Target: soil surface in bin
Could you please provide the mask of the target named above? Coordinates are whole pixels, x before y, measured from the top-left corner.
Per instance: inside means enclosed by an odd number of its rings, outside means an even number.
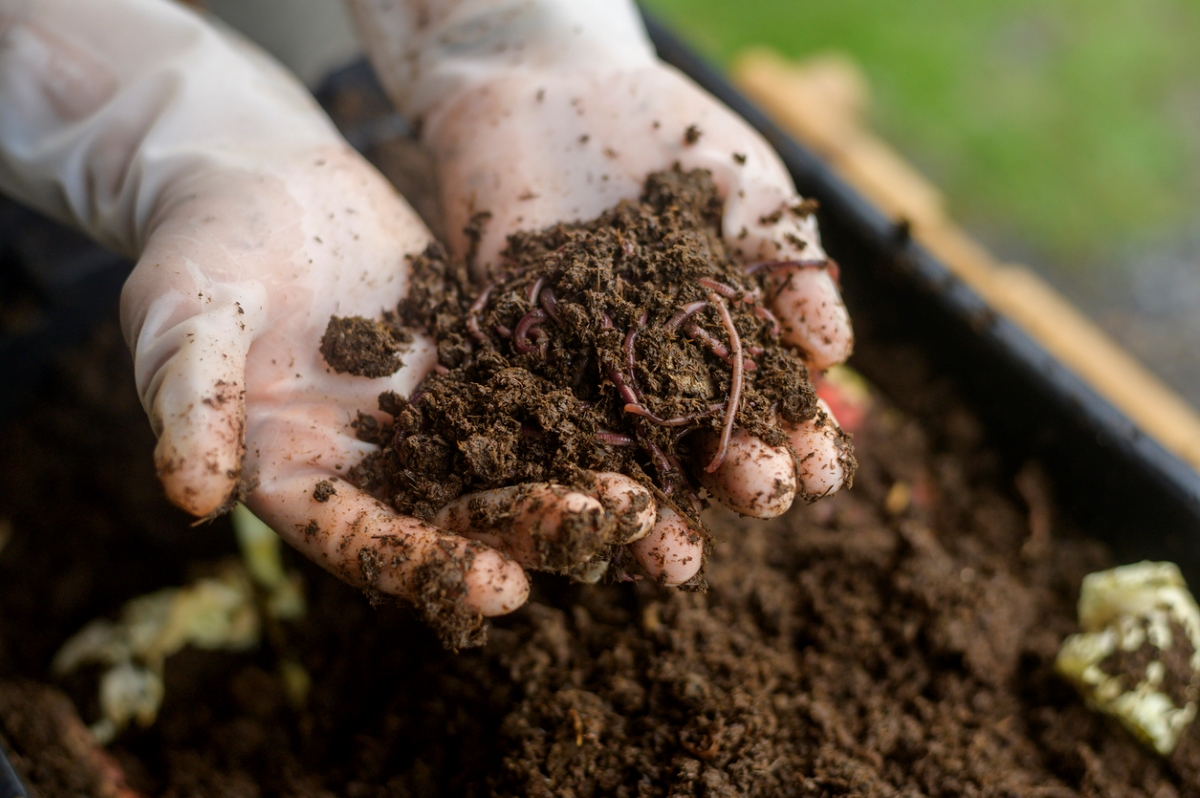
[[[455,655],[403,606],[372,608],[363,596],[293,556],[306,578],[309,618],[285,627],[283,639],[245,655],[185,650],[166,663],[166,700],[156,726],[126,732],[103,753],[91,745],[83,726],[96,717],[95,673],[54,682],[49,660],[68,635],[135,595],[179,583],[235,550],[227,522],[196,527],[162,500],[151,466],[153,439],[134,395],[127,355],[113,323],[82,350],[68,354],[38,405],[7,424],[0,453],[0,533],[0,738],[38,795],[297,796],[752,796],[817,795],[1200,796],[1200,725],[1193,726],[1170,760],[1150,755],[1118,727],[1089,711],[1051,669],[1058,642],[1076,628],[1074,604],[1082,575],[1110,564],[1104,547],[1081,536],[1055,510],[1049,487],[1033,463],[1014,471],[989,452],[981,427],[944,386],[929,380],[914,353],[865,347],[859,362],[900,404],[878,396],[854,442],[860,466],[853,489],[764,524],[713,512],[707,520],[716,540],[705,593],[683,593],[647,582],[581,587],[541,574],[528,606],[494,624],[487,646]],[[281,649],[297,655],[313,680],[304,706],[290,706],[276,672]]]

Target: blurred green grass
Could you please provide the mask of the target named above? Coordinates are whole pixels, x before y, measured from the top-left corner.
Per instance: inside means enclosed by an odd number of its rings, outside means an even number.
[[[1069,268],[1106,260],[1113,250],[1175,235],[1200,208],[1200,3],[1195,0],[962,0],[806,0],[802,2],[771,0],[645,0],[647,5],[710,58],[725,64],[745,46],[762,43],[794,59],[830,49],[849,53],[862,65],[871,83],[873,125],[945,191],[952,214],[993,241],[1013,239]]]

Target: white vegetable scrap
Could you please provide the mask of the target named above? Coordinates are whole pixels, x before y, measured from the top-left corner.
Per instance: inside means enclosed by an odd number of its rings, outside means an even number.
[[[301,578],[298,573],[286,573],[283,562],[280,539],[270,527],[251,513],[243,504],[237,503],[231,513],[231,519],[243,557],[243,561],[252,580],[266,592],[266,610],[269,616],[277,620],[297,620],[305,615],[306,607]]]
[[[165,589],[131,600],[122,608],[118,622],[101,619],[91,622],[65,643],[53,659],[52,668],[59,677],[91,662],[109,667],[100,679],[100,702],[103,716],[90,730],[102,745],[112,740],[132,719],[145,728],[154,721],[163,697],[163,669],[166,658],[190,644],[203,649],[247,650],[259,643],[260,623],[250,582],[240,564],[228,563],[215,578],[203,578],[186,587]]]
[[[259,644],[263,623],[302,618],[306,609],[300,575],[284,571],[279,538],[274,532],[239,503],[232,518],[243,560],[222,563],[216,576],[200,579],[185,587],[164,589],[126,602],[116,623],[105,619],[94,620],[68,640],[56,655],[51,667],[57,675],[64,675],[89,662],[107,667],[100,680],[99,693],[102,718],[90,728],[99,743],[107,744],[132,721],[146,728],[154,722],[164,696],[163,672],[166,659],[188,645],[210,650],[244,651]],[[288,696],[297,706],[305,702],[310,678],[299,663],[286,658],[279,664]],[[256,585],[262,602],[256,601]]]
[[[1078,611],[1082,633],[1070,636],[1061,644],[1055,669],[1076,686],[1091,708],[1116,718],[1137,738],[1165,756],[1174,750],[1184,729],[1195,719],[1200,698],[1200,611],[1177,566],[1171,563],[1142,562],[1088,575],[1083,581]]]

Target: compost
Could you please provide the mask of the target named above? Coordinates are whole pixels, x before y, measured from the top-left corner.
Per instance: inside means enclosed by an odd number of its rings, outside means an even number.
[[[360,593],[294,556],[291,565],[304,571],[310,607],[307,620],[282,627],[282,638],[248,655],[186,650],[166,662],[166,700],[156,726],[126,731],[103,755],[89,744],[83,726],[96,718],[95,681],[85,674],[57,683],[48,674],[53,653],[70,634],[134,596],[179,583],[237,549],[225,521],[197,527],[163,500],[152,469],[153,439],[132,387],[132,372],[114,321],[85,348],[68,354],[37,405],[6,425],[0,458],[5,546],[0,551],[0,739],[38,795],[289,796],[723,796],[849,795],[1200,796],[1200,729],[1194,725],[1169,760],[1148,753],[1119,728],[1087,710],[1051,669],[1058,642],[1076,628],[1074,603],[1082,575],[1110,564],[1104,547],[1077,534],[1054,508],[1051,490],[1034,464],[1010,469],[988,448],[982,429],[946,386],[928,378],[919,354],[865,342],[860,363],[894,400],[878,394],[855,440],[860,467],[854,488],[768,522],[750,522],[716,510],[705,515],[714,538],[706,593],[687,593],[642,582],[578,586],[559,576],[538,575],[530,604],[496,623],[488,646],[455,655],[407,608],[370,606]],[[277,673],[281,650],[300,660],[313,680],[307,702],[292,705]]]
[[[729,258],[721,236],[722,200],[708,172],[675,169],[650,175],[639,201],[624,201],[593,220],[512,235],[492,278],[477,286],[466,280],[468,264],[452,264],[439,244],[411,260],[410,293],[385,323],[355,318],[332,318],[321,349],[335,370],[364,375],[399,344],[389,331],[402,322],[435,338],[440,363],[409,398],[385,393],[378,406],[394,420],[382,425],[366,413],[359,418],[359,436],[380,446],[350,477],[404,514],[428,520],[449,501],[469,492],[531,482],[551,482],[587,489],[594,471],[618,472],[635,478],[653,491],[658,501],[689,517],[702,530],[702,492],[689,475],[689,470],[715,471],[725,459],[731,432],[743,428],[773,446],[788,446],[781,422],[800,425],[820,412],[801,356],[779,343],[780,325],[768,308],[767,275],[794,262],[762,263],[743,268]],[[698,431],[717,441],[701,459],[690,448]],[[812,207],[802,204],[778,211],[808,216]],[[567,570],[560,557],[549,556],[546,570]],[[611,558],[600,539],[585,552]],[[845,473],[853,474],[853,457],[844,445]],[[487,213],[475,217],[474,230],[487,223]]]

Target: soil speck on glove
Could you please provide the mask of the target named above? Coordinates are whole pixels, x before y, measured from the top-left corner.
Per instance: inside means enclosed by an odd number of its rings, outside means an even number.
[[[313,492],[313,499],[318,502],[323,503],[328,501],[332,496],[336,495],[337,491],[331,481],[327,480],[320,480],[316,485]]]

